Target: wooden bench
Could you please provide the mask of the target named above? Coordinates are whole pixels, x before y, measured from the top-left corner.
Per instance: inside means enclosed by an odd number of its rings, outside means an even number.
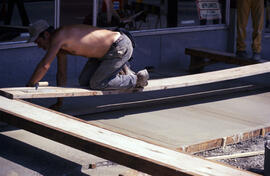
[[[235,54],[226,52],[218,51],[209,49],[201,48],[186,48],[185,50],[185,54],[188,55],[190,55],[190,59],[189,72],[192,73],[197,73],[202,72],[205,66],[215,63],[219,62],[223,62],[229,64],[243,65],[247,65],[259,63],[266,61],[264,60],[256,61],[256,60],[245,58],[241,58],[236,56]]]

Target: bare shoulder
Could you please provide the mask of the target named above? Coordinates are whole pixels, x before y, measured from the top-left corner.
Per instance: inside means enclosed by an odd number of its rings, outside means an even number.
[[[61,27],[55,30],[55,31],[52,37],[54,39],[65,38],[66,33],[65,35],[66,32],[67,34],[67,29],[64,25],[63,27]]]
[[[68,33],[67,35],[68,31],[66,27],[61,27],[57,29],[56,29],[51,38],[51,41],[52,45],[62,45],[67,39]]]

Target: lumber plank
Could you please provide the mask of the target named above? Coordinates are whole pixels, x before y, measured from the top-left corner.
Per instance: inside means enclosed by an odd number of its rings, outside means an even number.
[[[0,94],[11,99],[43,98],[64,97],[89,96],[104,95],[112,94],[129,93],[151,91],[160,90],[185,87],[198,85],[217,82],[222,81],[229,80],[261,74],[270,72],[270,62],[263,63],[250,65],[210,72],[183,76],[152,80],[149,80],[149,84],[143,89],[130,89],[118,90],[102,91],[92,90],[85,88],[79,88],[57,87],[41,87],[37,90],[32,87],[0,88]]]
[[[34,87],[25,87],[5,88],[1,88],[0,91],[0,95],[4,96],[11,99],[19,99],[40,98],[45,98],[64,97],[69,97],[88,96],[107,95],[111,94],[130,93],[137,92],[141,90],[139,89],[127,89],[113,90],[107,91],[91,90],[87,88],[64,87],[59,87],[50,86],[46,87],[41,87],[36,90]]]
[[[245,176],[258,175],[253,173],[228,166],[200,158],[187,154],[168,149],[117,133],[89,124],[85,121],[41,107],[19,100],[13,100],[0,96],[0,120],[4,121],[10,124],[64,144],[109,160],[146,173],[159,176],[184,175],[208,175],[217,176],[234,175]]]
[[[209,72],[184,76],[168,78],[153,80],[149,83],[149,85],[144,88],[144,91],[150,90],[167,89],[172,88],[176,88],[192,86],[204,84],[217,82],[222,81],[235,79],[245,77],[261,74],[270,72],[270,62],[266,62],[264,63],[256,64],[227,69],[216,71]]]

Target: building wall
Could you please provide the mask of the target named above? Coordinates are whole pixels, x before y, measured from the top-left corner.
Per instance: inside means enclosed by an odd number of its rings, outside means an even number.
[[[21,86],[19,87],[25,86],[39,61],[41,60],[45,53],[43,50],[36,47],[25,47],[27,48],[8,49],[0,50],[0,73],[1,77],[0,82],[0,87],[8,87]],[[77,80],[75,80],[87,59],[80,57],[76,56],[70,57],[68,55],[68,74],[69,80],[73,85]],[[46,75],[43,79],[45,81],[49,81],[49,84],[54,85],[56,84],[55,76],[56,74],[56,66],[57,60],[55,59],[52,64],[51,67]]]
[[[223,51],[227,49],[227,41],[228,29],[222,30],[203,31],[197,32],[183,32],[179,33],[169,34],[154,36],[146,36],[136,37],[136,42],[137,46],[135,49],[133,65],[135,66],[135,69],[141,69],[147,66],[154,66],[155,68],[166,67],[177,67],[183,71],[187,69],[190,61],[189,56],[185,55],[185,48],[190,47],[195,47],[210,48]]]

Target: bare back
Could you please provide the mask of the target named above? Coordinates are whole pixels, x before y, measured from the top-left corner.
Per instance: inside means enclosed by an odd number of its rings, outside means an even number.
[[[61,49],[71,54],[76,55],[87,57],[89,58],[90,57],[99,58],[105,55],[114,41],[116,40],[119,35],[119,33],[104,29],[102,29],[86,25],[69,25],[71,26],[66,26],[62,27],[56,31],[52,38],[52,43],[60,43],[60,49]]]

